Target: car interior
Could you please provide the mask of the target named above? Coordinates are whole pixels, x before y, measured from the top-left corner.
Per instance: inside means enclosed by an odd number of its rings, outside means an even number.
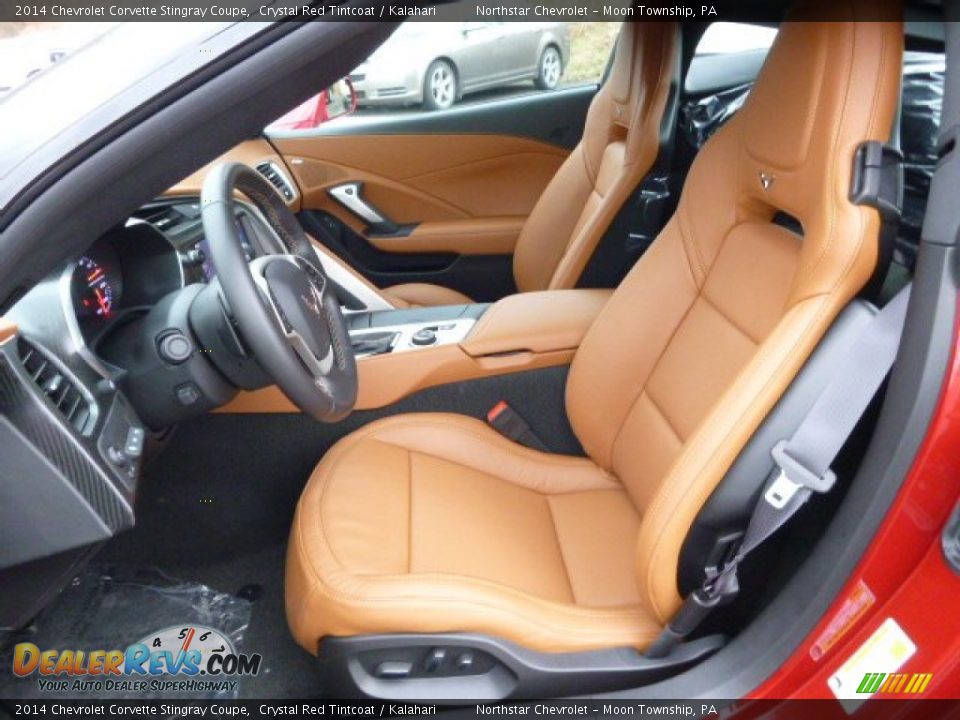
[[[743,565],[740,593],[666,653],[648,652],[689,595],[741,540],[750,511],[776,467],[770,448],[799,424],[866,323],[914,276],[924,203],[935,158],[939,107],[912,94],[943,84],[943,31],[936,6],[908,4],[902,22],[874,16],[874,2],[843,1],[801,4],[786,10],[770,49],[727,55],[694,53],[709,23],[624,22],[600,83],[523,95],[431,113],[380,114],[359,122],[245,135],[224,131],[183,179],[118,214],[77,253],[4,304],[0,329],[0,453],[6,465],[0,508],[0,647],[53,632],[89,639],[94,616],[110,625],[110,593],[129,584],[208,592],[246,604],[240,647],[263,655],[267,672],[242,680],[240,697],[505,698],[614,694],[668,696],[697,684],[696,670],[744,645],[760,657],[752,627],[778,603],[803,603],[792,590],[802,567],[824,564],[820,548],[846,514],[885,397],[878,396],[839,456],[836,491],[814,497],[791,524]],[[368,30],[349,50],[360,58],[386,38]],[[905,214],[900,224],[901,155],[908,158]],[[310,95],[305,84],[274,116]],[[317,74],[313,93],[337,79]],[[906,69],[923,54],[923,77]]]

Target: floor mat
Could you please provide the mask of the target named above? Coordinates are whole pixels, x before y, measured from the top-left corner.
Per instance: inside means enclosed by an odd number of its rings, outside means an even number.
[[[203,584],[179,582],[157,570],[134,570],[101,565],[84,571],[27,629],[14,636],[0,657],[0,696],[17,699],[83,697],[114,699],[131,698],[232,699],[239,697],[241,684],[250,678],[235,676],[215,678],[200,670],[194,675],[150,674],[150,652],[166,650],[172,663],[198,662],[200,667],[214,653],[242,653],[253,604],[249,599],[216,591]],[[135,658],[143,658],[144,675],[118,676],[68,675],[44,678],[35,672],[23,679],[13,674],[14,648],[21,643],[30,643],[40,650],[84,650],[88,664],[91,650],[123,650],[142,643]],[[42,678],[63,683],[54,690],[40,682]]]
[[[249,624],[243,638],[243,652],[262,654],[262,661],[258,675],[243,677],[239,687],[239,699],[312,699],[320,696],[316,659],[294,642],[286,622],[284,603],[284,568],[285,544],[273,544],[256,551],[214,561],[205,557],[197,563],[198,556],[189,552],[160,554],[156,549],[150,551],[149,563],[160,567],[169,575],[250,599],[251,603]],[[143,565],[145,545],[139,528],[116,537],[104,550],[98,558],[120,565]]]

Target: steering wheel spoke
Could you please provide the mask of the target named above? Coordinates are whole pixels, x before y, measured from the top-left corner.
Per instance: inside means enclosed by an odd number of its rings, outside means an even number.
[[[288,255],[266,255],[257,258],[250,263],[250,272],[260,291],[261,296],[271,312],[287,343],[300,359],[316,383],[322,383],[330,373],[334,362],[333,344],[327,343],[325,350],[313,347],[288,317],[279,303],[267,279],[265,271],[268,264],[274,262],[287,262],[308,273],[310,293],[304,293],[301,299],[302,303],[323,322],[323,293],[326,286],[326,279],[320,274],[310,276],[309,263],[298,256]]]
[[[328,421],[340,419],[352,409],[357,393],[356,366],[341,310],[311,244],[283,199],[260,175],[247,166],[233,163],[219,166],[209,173],[204,185],[201,199],[204,227],[223,293],[242,334],[258,362],[301,409],[318,419]],[[261,255],[248,262],[244,256],[235,218],[234,192],[239,190],[251,199],[290,252]]]

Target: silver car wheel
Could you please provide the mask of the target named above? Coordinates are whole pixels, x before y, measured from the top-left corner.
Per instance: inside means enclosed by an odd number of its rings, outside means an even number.
[[[562,61],[558,50],[554,47],[550,46],[543,51],[540,62],[539,75],[537,79],[537,85],[542,89],[554,89],[558,85],[562,72]]]
[[[456,100],[457,94],[457,80],[455,72],[449,64],[443,61],[437,61],[428,69],[426,94],[427,104],[434,109],[446,109],[452,107]]]

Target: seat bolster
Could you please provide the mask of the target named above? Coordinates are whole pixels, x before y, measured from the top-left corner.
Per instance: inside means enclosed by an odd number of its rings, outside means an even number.
[[[403,523],[411,511],[409,495],[403,500],[406,482],[398,480],[381,495],[370,497],[373,488],[406,471],[406,462],[397,472],[368,477],[364,470],[378,467],[372,456],[382,452],[395,465],[400,463],[393,450],[424,454],[492,476],[490,482],[507,481],[538,493],[549,495],[620,489],[618,482],[587,459],[552,456],[511,443],[477,420],[460,415],[420,414],[393,417],[370,424],[338,443],[325,457],[309,481],[296,512],[287,557],[286,598],[287,618],[294,636],[306,650],[316,654],[322,637],[393,632],[475,632],[500,637],[540,651],[572,651],[624,646],[645,647],[660,629],[638,606],[599,608],[548,600],[491,580],[448,572],[408,572],[410,536],[391,527],[394,519],[380,517],[384,505]],[[385,557],[357,560],[360,546],[366,553],[384,553]],[[356,521],[344,517],[347,508],[356,509]],[[343,537],[360,531],[362,539]]]
[[[403,308],[412,307],[426,307],[470,304],[474,301],[468,296],[455,290],[438,285],[426,283],[408,283],[389,287],[380,291],[385,297],[397,307]]]

